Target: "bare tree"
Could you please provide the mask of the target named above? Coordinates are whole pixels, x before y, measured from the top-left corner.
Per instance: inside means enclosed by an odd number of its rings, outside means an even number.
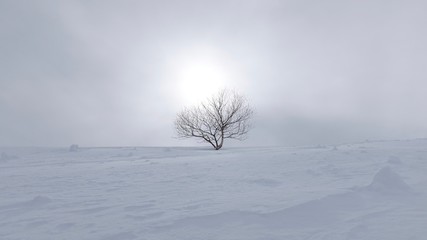
[[[245,98],[234,91],[223,90],[198,106],[187,108],[176,115],[175,126],[177,135],[182,138],[199,138],[211,144],[215,150],[219,150],[223,145],[225,138],[243,140],[250,129],[250,121],[253,115],[253,111],[250,107]]]

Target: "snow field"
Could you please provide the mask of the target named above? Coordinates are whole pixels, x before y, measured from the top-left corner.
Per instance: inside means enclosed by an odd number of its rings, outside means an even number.
[[[370,142],[347,145],[286,148],[282,147],[262,148],[240,148],[217,151],[201,148],[145,148],[141,147],[105,148],[81,148],[71,151],[67,148],[0,148],[0,239],[8,240],[23,239],[100,239],[115,240],[140,239],[336,239],[426,239],[427,231],[427,140]]]

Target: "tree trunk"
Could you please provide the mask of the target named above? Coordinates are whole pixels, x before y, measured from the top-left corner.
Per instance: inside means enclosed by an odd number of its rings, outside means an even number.
[[[223,135],[222,134],[220,141],[220,142],[217,147],[219,147],[215,150],[217,150],[221,149],[223,145],[224,139]]]

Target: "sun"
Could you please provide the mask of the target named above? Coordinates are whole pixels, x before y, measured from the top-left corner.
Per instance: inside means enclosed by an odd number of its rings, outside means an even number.
[[[179,83],[179,92],[186,102],[193,102],[202,100],[216,92],[220,89],[225,87],[225,84],[227,80],[227,75],[225,71],[221,67],[216,64],[212,62],[196,61],[183,64],[183,65],[178,75]]]
[[[189,51],[182,55],[175,58],[172,70],[172,74],[175,82],[175,87],[174,92],[176,92],[180,101],[187,105],[192,105],[197,104],[209,97],[213,94],[224,88],[230,87],[232,79],[231,71],[229,66],[227,66],[227,59],[215,52],[197,49],[199,50],[193,52]]]

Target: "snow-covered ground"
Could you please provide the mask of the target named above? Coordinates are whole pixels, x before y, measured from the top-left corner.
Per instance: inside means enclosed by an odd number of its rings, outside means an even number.
[[[25,240],[73,239],[86,240],[100,239],[113,240],[144,239],[151,240],[193,239],[197,240],[220,239],[287,239],[368,239],[427,240],[427,139],[405,141],[373,142],[334,146],[283,148],[235,148],[216,151],[203,148],[81,148],[73,152],[66,148],[0,148],[0,240],[20,239]]]

